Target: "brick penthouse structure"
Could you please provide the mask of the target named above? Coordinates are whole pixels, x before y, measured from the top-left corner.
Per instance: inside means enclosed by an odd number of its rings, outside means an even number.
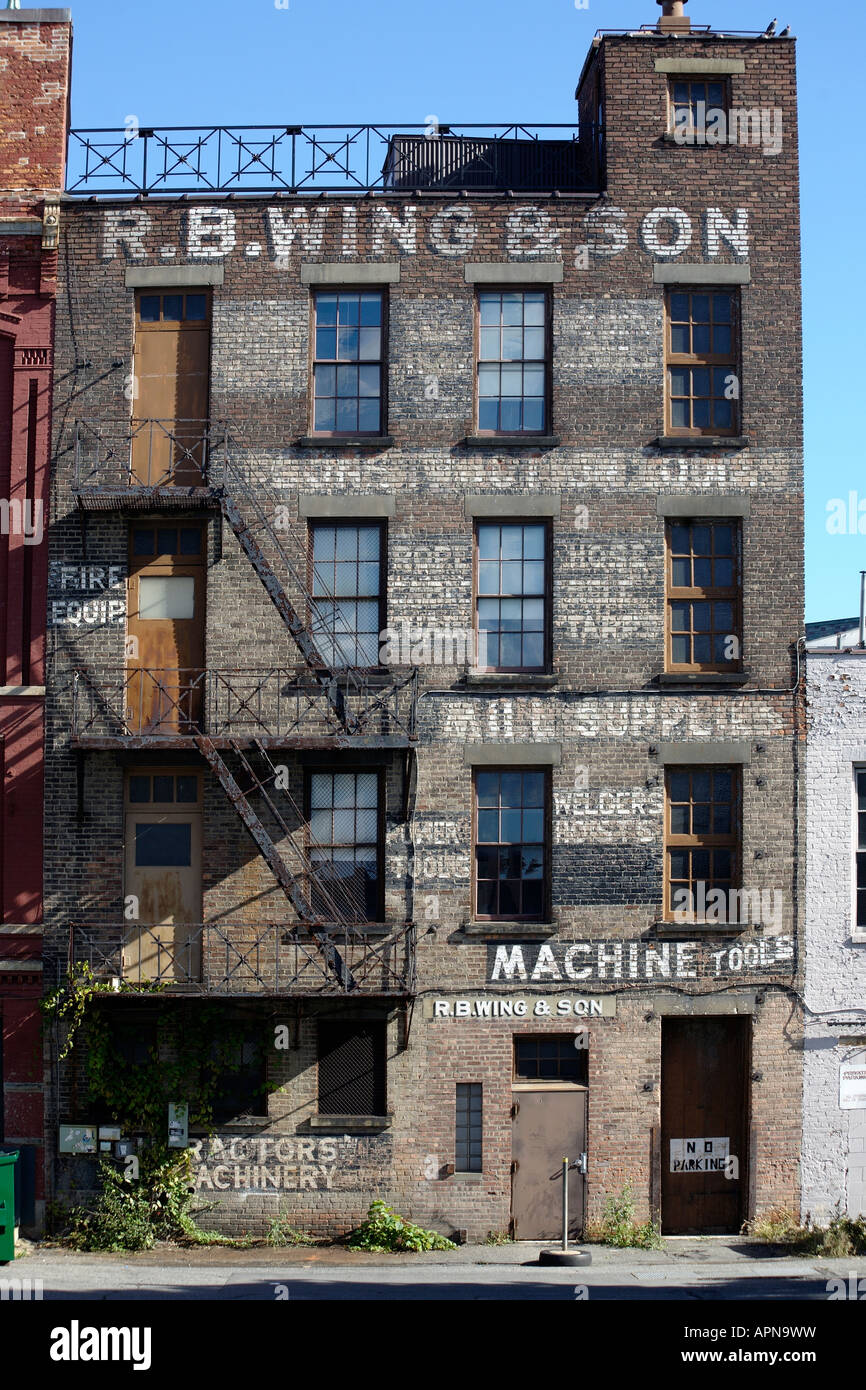
[[[734,1232],[749,1215],[799,1199],[797,644],[802,626],[802,483],[795,43],[690,27],[681,3],[665,1],[657,25],[596,36],[576,87],[580,129],[462,127],[73,132],[63,214],[51,551],[47,862],[52,980],[79,962],[116,987],[101,1008],[116,1054],[135,1067],[168,1066],[197,1018],[211,1018],[223,1076],[212,1134],[189,1124],[197,1188],[225,1230],[260,1229],[281,1209],[310,1230],[346,1231],[378,1195],[440,1230],[547,1237],[557,1230],[561,1155],[570,1155],[574,1232],[627,1183],[665,1232]],[[55,1173],[59,1195],[93,1184],[93,1148],[122,1154],[138,1138],[92,1095],[81,1051],[54,1071]],[[193,1079],[165,1095],[166,1104],[191,1100]]]
[[[71,26],[67,9],[0,11],[0,780],[0,1126],[0,1147],[19,1152],[16,1176],[16,1217],[25,1229],[40,1221],[44,1205],[42,1044],[39,1002],[42,990],[42,844],[45,665],[45,612],[48,566],[46,531],[51,445],[51,401],[59,212],[68,119]]]

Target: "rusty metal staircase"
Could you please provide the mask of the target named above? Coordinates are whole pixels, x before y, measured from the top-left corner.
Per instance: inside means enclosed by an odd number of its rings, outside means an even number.
[[[257,775],[243,750],[236,744],[231,745],[247,775],[248,785],[243,789],[208,736],[200,735],[195,738],[196,744],[222,786],[229,801],[243,822],[288,900],[318,945],[327,967],[336,977],[342,989],[348,992],[357,987],[350,971],[334,944],[331,933],[337,927],[343,935],[358,935],[357,926],[348,919],[324,883],[317,876],[307,856],[267,790],[268,783],[274,781],[278,772],[266,750],[257,742],[256,749],[268,768],[269,776],[264,780]],[[261,795],[287,843],[295,853],[296,863],[294,870],[289,867],[250,801],[250,795]],[[311,880],[315,883],[317,894],[328,908],[333,920],[325,923],[313,908],[306,886]]]
[[[285,515],[286,504],[268,478],[237,466],[227,431],[222,434],[221,482],[214,484],[215,458],[210,456],[211,490],[223,514],[302,656],[304,662],[347,735],[361,733],[382,706],[381,696],[368,699],[365,677],[348,663],[335,669],[324,660],[316,640],[316,631],[325,632],[334,653],[341,649],[336,628],[328,629],[320,605],[322,597],[334,616],[339,610],[328,592],[317,601],[280,535],[290,534],[300,552],[300,543]],[[212,741],[203,734],[194,739],[287,897],[318,944],[327,965],[347,991],[355,987],[350,973],[302,885],[314,879],[317,898],[327,906],[342,934],[361,935],[334,896],[313,872],[311,863],[266,788],[276,778],[276,769],[265,749],[257,739],[253,745],[269,771],[264,780],[256,774],[239,744],[231,743],[250,784],[244,791]],[[299,854],[300,872],[292,872],[248,799],[257,793],[262,797],[286,841]],[[311,617],[311,628],[301,619],[286,590],[284,578],[289,578],[305,600]],[[280,568],[279,574],[257,539],[263,533]],[[279,531],[275,520],[283,514]]]
[[[258,471],[241,468],[234,459],[234,440],[225,432],[222,437],[221,482],[210,487],[229,525],[297,647],[306,666],[326,696],[343,729],[349,734],[361,733],[382,702],[368,698],[368,684],[363,675],[347,661],[336,667],[324,659],[316,639],[324,637],[335,653],[341,652],[340,634],[337,630],[337,604],[329,590],[315,598],[304,574],[292,558],[292,551],[304,554],[304,543],[287,517],[287,506],[270,479]],[[287,578],[304,599],[310,615],[309,625],[298,613],[285,590]],[[264,535],[275,564],[269,559],[257,537]],[[334,624],[329,624],[323,609],[330,608]],[[210,458],[210,472],[213,477],[215,458]]]

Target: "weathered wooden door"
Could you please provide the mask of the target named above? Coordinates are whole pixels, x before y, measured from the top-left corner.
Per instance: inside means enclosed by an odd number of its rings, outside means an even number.
[[[139,293],[136,298],[136,326],[134,355],[133,438],[131,462],[133,481],[146,486],[201,485],[204,460],[204,433],[209,401],[210,303],[207,293],[181,292]]]
[[[124,956],[124,977],[130,981],[147,980],[181,983],[199,980],[201,969],[201,939],[195,927],[201,922],[202,906],[201,865],[201,774],[194,770],[141,768],[130,772],[126,778],[125,815],[125,901],[130,912]]]
[[[738,1232],[744,1219],[747,1187],[747,1133],[748,1019],[743,1017],[667,1018],[662,1021],[661,1169],[662,1230],[666,1234],[725,1234]]]
[[[197,728],[202,713],[206,575],[204,560],[204,532],[201,524],[167,522],[163,524],[143,523],[131,527],[127,607],[126,723],[131,732],[143,734],[175,732],[188,734]]]
[[[574,1166],[586,1148],[586,1114],[587,1092],[584,1087],[574,1087],[515,1091],[513,1098],[512,1159],[512,1217],[514,1238],[522,1240],[560,1239],[562,1231],[562,1186],[563,1158],[568,1157]],[[568,1176],[569,1236],[578,1240],[583,1234],[585,1202],[585,1177],[574,1167],[570,1167]]]

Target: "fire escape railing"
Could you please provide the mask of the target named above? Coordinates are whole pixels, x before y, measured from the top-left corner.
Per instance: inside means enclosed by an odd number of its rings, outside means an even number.
[[[72,735],[74,739],[145,739],[159,741],[202,735],[215,739],[259,739],[280,742],[344,739],[361,747],[366,740],[394,740],[394,746],[403,746],[417,737],[418,668],[396,680],[391,676],[361,678],[338,672],[333,675],[353,730],[348,734],[324,688],[302,672],[286,667],[191,670],[168,668],[158,669],[91,665],[72,669]]]
[[[590,125],[532,123],[440,124],[431,117],[426,123],[179,127],[131,126],[127,129],[78,129],[69,131],[66,193],[74,196],[148,196],[194,194],[330,193],[337,194],[474,191],[479,192],[599,192],[600,172],[593,157],[599,144]]]
[[[250,923],[222,920],[218,922],[187,924],[131,924],[114,921],[70,923],[67,964],[70,974],[84,963],[98,980],[123,982],[125,991],[144,993],[159,988],[162,992],[198,995],[336,995],[354,993],[403,996],[415,993],[415,927],[410,923],[377,935],[335,924],[322,924],[320,939],[313,939],[299,923],[283,922]],[[343,978],[330,967],[321,947],[323,939],[338,953],[347,970]]]
[[[345,660],[348,635],[335,596],[321,585],[314,596],[306,582],[306,545],[289,518],[284,500],[270,478],[236,461],[238,451],[248,459],[252,451],[211,422],[135,420],[105,448],[106,425],[75,424],[75,490],[81,493],[108,468],[108,487],[136,494],[175,492],[182,482],[206,492],[216,502],[289,633],[306,668],[302,679],[283,671],[245,673],[249,686],[239,695],[242,672],[143,668],[134,657],[107,682],[82,665],[74,669],[74,727],[81,747],[98,745],[97,722],[111,731],[101,738],[136,737],[147,745],[169,737],[189,737],[208,765],[319,953],[323,970],[345,993],[359,988],[357,979],[321,916],[354,943],[365,912],[358,884],[330,882],[322,864],[315,870],[308,848],[297,833],[305,818],[289,792],[279,786],[279,771],[264,741],[281,738],[279,700],[293,691],[292,728],[298,726],[302,701],[307,714],[314,695],[320,696],[320,735],[329,746],[370,741],[386,747],[402,690],[408,692],[397,746],[409,747],[414,736],[417,702],[417,672],[373,690],[369,673],[355,669]],[[235,722],[240,723],[255,749],[250,761],[239,733],[231,732],[223,749],[209,726],[220,727],[219,699],[230,700]],[[262,803],[280,834],[276,842],[256,802]],[[83,440],[96,450],[95,459],[82,468]],[[301,594],[306,612],[298,614],[289,592]]]

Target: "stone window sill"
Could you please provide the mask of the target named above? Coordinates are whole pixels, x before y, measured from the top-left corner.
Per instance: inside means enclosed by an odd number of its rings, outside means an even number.
[[[547,449],[557,447],[560,443],[559,437],[550,435],[519,434],[475,435],[467,435],[462,442],[466,447],[495,449],[500,448],[543,448]]]
[[[531,672],[524,673],[487,671],[472,668],[466,671],[464,678],[466,685],[547,688],[558,684],[559,676],[553,673]]]
[[[652,929],[656,936],[710,935],[719,936],[763,931],[763,923],[690,922],[681,924],[671,921],[658,920],[654,923]]]
[[[391,1126],[394,1118],[392,1114],[381,1116],[335,1115],[316,1115],[309,1117],[304,1127],[318,1132],[339,1133],[370,1133],[383,1131]]]
[[[393,437],[389,435],[373,436],[360,434],[358,435],[328,436],[307,436],[299,438],[296,442],[299,447],[307,449],[333,449],[346,448],[380,450],[393,446]]]
[[[739,450],[749,447],[750,441],[749,436],[660,436],[651,441],[651,447],[663,450],[675,450],[680,451],[689,450],[728,449]]]
[[[741,687],[747,684],[751,678],[751,670],[743,670],[738,672],[685,672],[681,673],[665,672],[657,673],[653,678],[657,684],[665,686],[696,686]]]
[[[487,1180],[482,1173],[476,1172],[455,1172],[440,1181],[464,1183],[471,1185],[481,1185],[485,1184]]]
[[[489,940],[507,939],[526,940],[549,937],[557,932],[557,924],[552,922],[476,922],[472,921],[463,923],[461,929],[464,935]]]

